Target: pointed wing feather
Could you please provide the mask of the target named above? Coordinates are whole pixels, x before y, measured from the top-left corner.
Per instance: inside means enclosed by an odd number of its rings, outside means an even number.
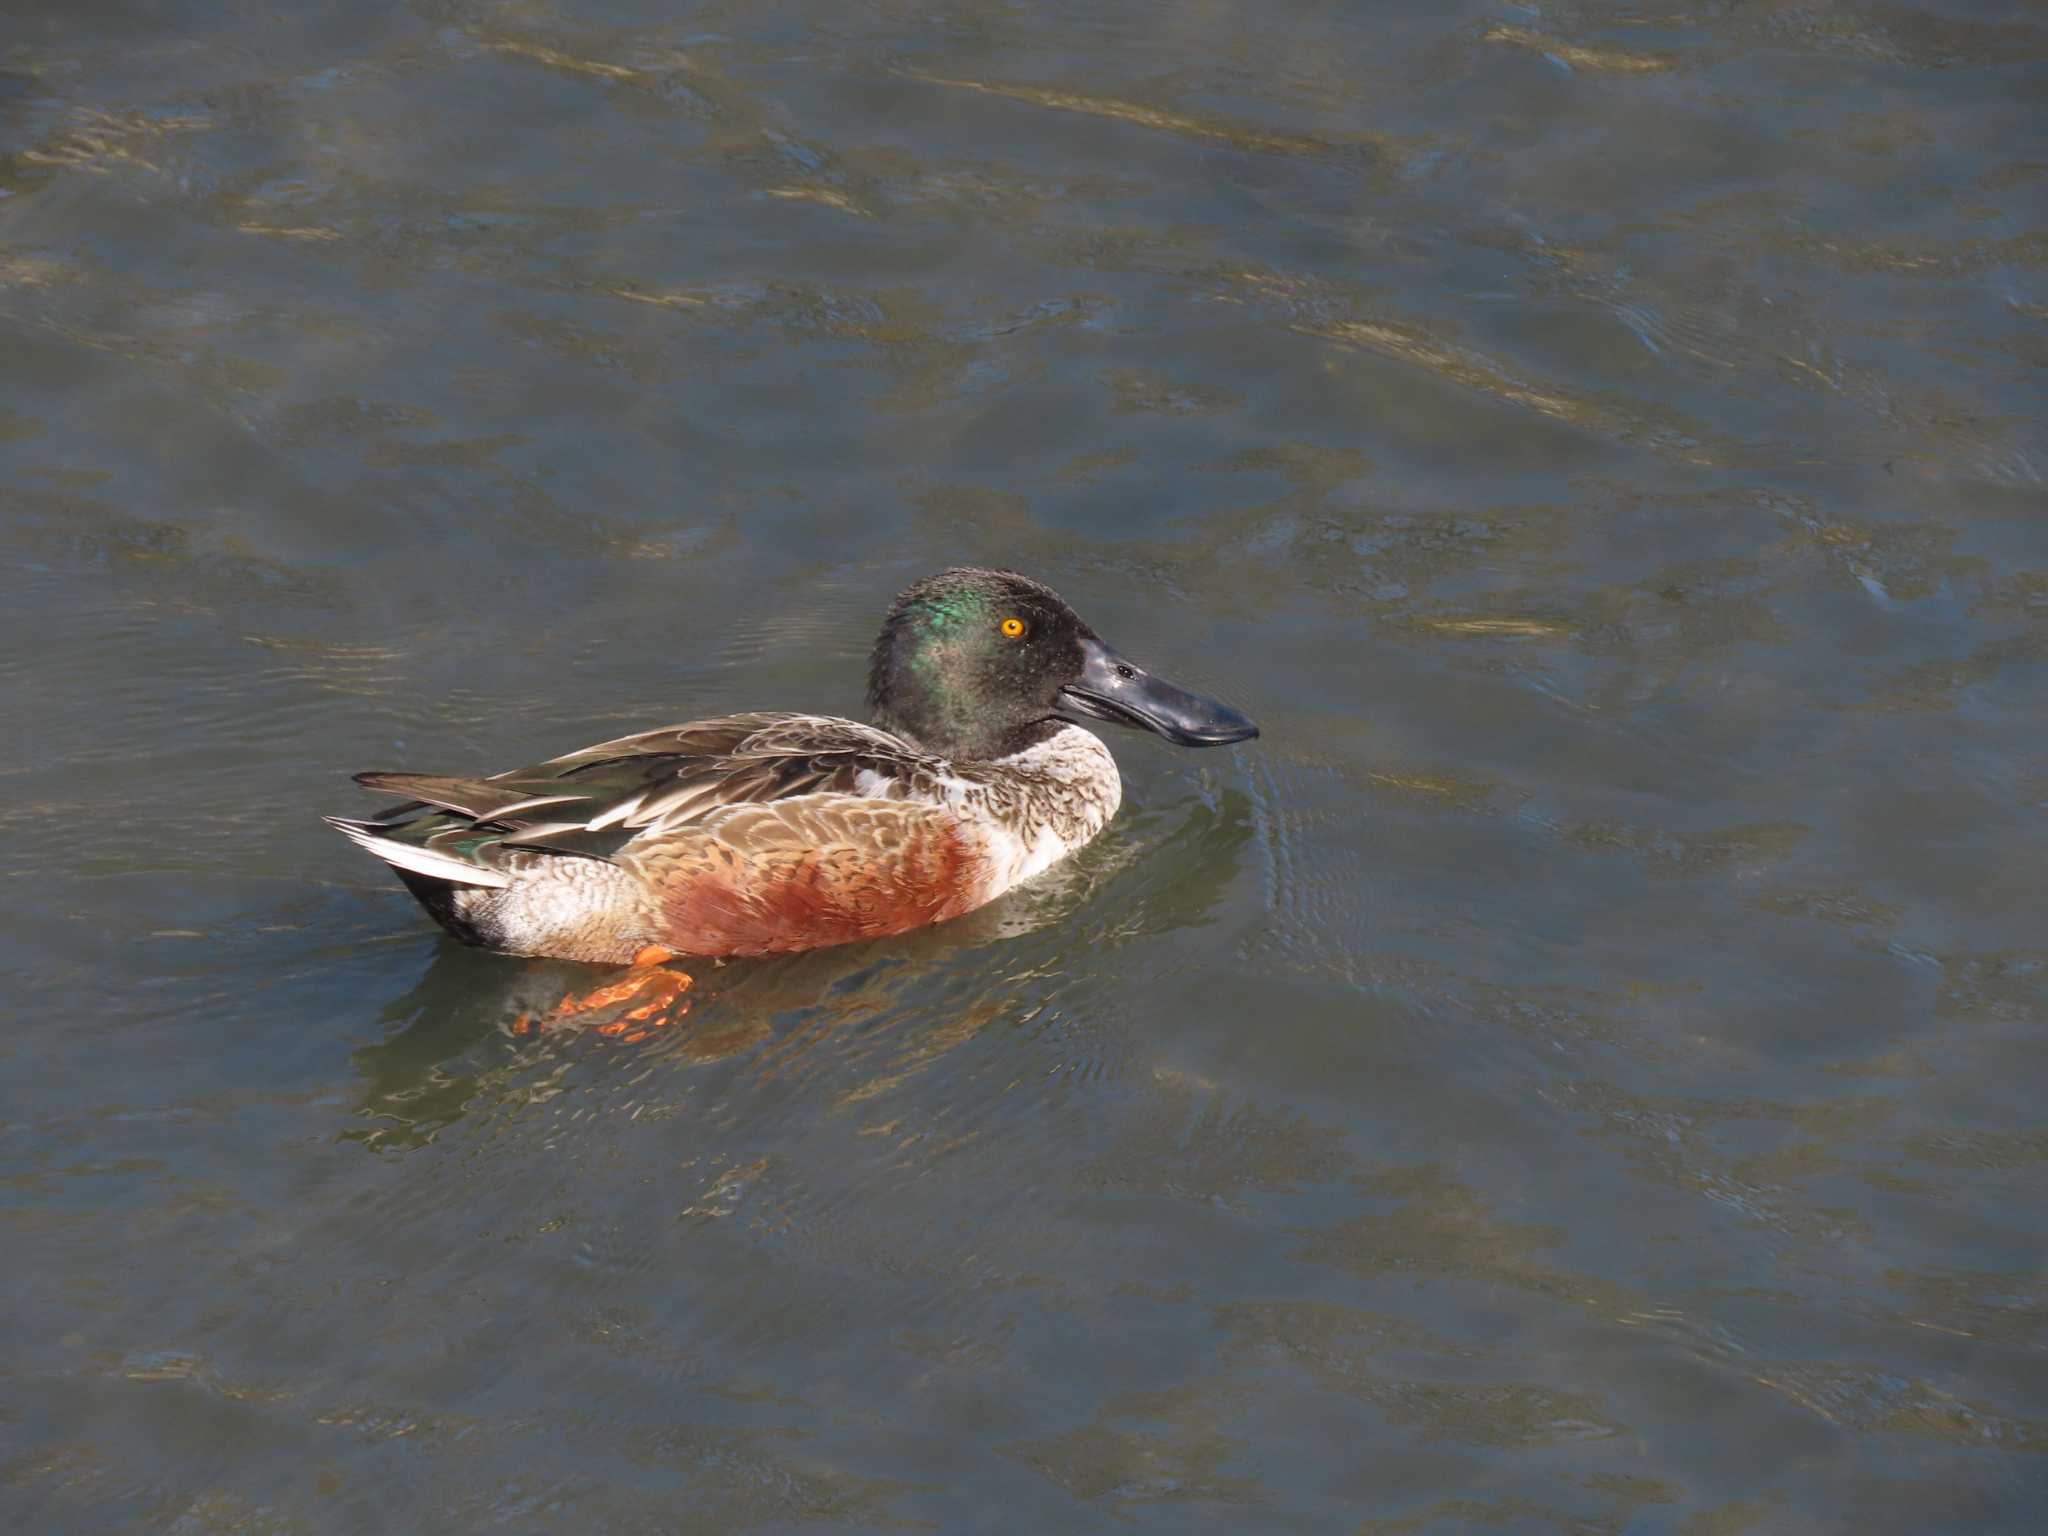
[[[535,795],[505,782],[408,773],[366,772],[354,775],[355,783],[373,791],[409,795],[416,801],[481,820],[501,820],[546,805],[580,798],[574,794]]]
[[[508,855],[556,855],[610,860],[636,841],[671,835],[731,806],[780,802],[815,793],[913,795],[933,778],[932,761],[902,739],[869,726],[829,717],[762,712],[697,721],[601,743],[529,768],[481,778],[399,773],[359,773],[356,782],[379,792],[411,796],[412,804],[381,808],[356,841],[396,863],[399,848],[431,854],[437,872],[467,864],[492,884],[501,879]]]

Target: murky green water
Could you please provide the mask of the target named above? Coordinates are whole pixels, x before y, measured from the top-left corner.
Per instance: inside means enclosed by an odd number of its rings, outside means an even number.
[[[2048,18],[2023,3],[1249,4],[106,3],[13,5],[0,42],[0,645],[5,1266],[0,1266],[0,1524],[25,1532],[1055,1531],[1736,1533],[2038,1531],[2048,1490],[2048,899]],[[694,1012],[645,1043],[509,1028],[594,974],[459,951],[315,815],[360,809],[347,769],[498,770],[636,728],[748,706],[856,710],[866,646],[889,593],[956,560],[1011,564],[1051,581],[1133,658],[1250,707],[1267,733],[1247,749],[1191,755],[1120,732],[1128,807],[1105,841],[1043,887],[909,941],[702,972]]]

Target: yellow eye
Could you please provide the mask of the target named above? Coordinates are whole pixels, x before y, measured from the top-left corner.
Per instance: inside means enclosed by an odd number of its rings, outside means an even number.
[[[1024,621],[1020,618],[1012,616],[1002,620],[1000,626],[1001,633],[1006,637],[1014,639],[1023,636],[1027,627]]]

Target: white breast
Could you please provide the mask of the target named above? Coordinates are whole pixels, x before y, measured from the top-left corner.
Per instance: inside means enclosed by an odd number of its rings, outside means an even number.
[[[991,896],[1048,868],[1097,836],[1114,816],[1121,803],[1121,780],[1111,753],[1093,733],[1069,723],[1045,741],[988,765],[993,772],[988,783],[959,779],[957,795],[949,786],[949,797],[985,827],[992,868]]]

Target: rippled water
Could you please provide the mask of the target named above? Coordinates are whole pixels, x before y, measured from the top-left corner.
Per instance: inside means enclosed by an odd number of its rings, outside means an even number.
[[[2022,3],[1249,4],[45,3],[12,5],[0,40],[0,508],[6,1265],[0,1268],[0,1512],[14,1531],[354,1532],[827,1530],[1736,1533],[2039,1530],[2048,1484],[2048,981],[2042,815],[2048,807],[2048,20]],[[1202,755],[1117,732],[1128,809],[1073,867],[981,915],[895,943],[700,971],[693,1011],[643,1042],[511,1026],[594,974],[460,951],[315,814],[360,808],[347,769],[497,770],[639,727],[749,706],[856,710],[865,648],[889,593],[963,558],[1050,579],[1126,653],[1251,708],[1264,739]]]

